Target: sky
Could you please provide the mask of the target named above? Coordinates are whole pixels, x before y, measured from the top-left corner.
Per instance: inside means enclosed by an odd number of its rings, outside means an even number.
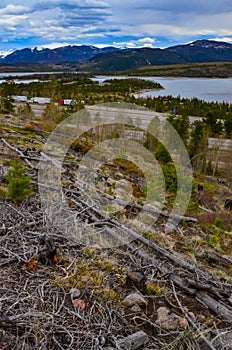
[[[232,43],[232,0],[226,0],[131,0],[48,0],[44,1],[32,0],[1,0],[0,5],[0,52],[28,47],[44,47],[53,48],[68,45],[91,45],[101,47],[107,46],[128,47],[158,47],[162,48],[185,43],[200,39],[210,39]]]

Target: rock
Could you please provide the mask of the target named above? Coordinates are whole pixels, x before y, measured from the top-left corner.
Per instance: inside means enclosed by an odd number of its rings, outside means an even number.
[[[186,318],[182,318],[178,316],[176,316],[180,319],[179,320],[178,324],[179,328],[186,328],[188,326],[188,322]]]
[[[129,271],[127,274],[127,278],[132,281],[138,284],[142,284],[145,280],[145,276],[140,272],[134,271]]]
[[[103,250],[103,247],[98,244],[95,244],[91,246],[91,248],[97,251],[99,251]]]
[[[193,320],[196,320],[196,317],[194,313],[192,312],[188,312],[189,317]]]
[[[145,306],[147,305],[147,301],[145,299],[141,294],[137,293],[132,293],[130,294],[124,298],[123,303],[125,306],[129,306],[130,307],[136,305],[136,304],[140,306]]]
[[[80,290],[76,288],[72,288],[70,291],[71,298],[72,300],[77,298],[81,295],[81,291]]]
[[[80,310],[84,310],[86,306],[85,307],[85,302],[81,299],[75,299],[73,300],[73,304],[75,308],[75,309]]]
[[[139,305],[137,304],[135,304],[132,308],[131,306],[131,311],[136,312],[141,312],[141,309]]]
[[[188,322],[187,319],[181,317],[173,313],[170,314],[169,309],[168,309],[165,307],[160,307],[157,311],[158,316],[156,322],[156,324],[160,326],[160,328],[168,331],[180,329],[185,328],[188,326]]]
[[[157,321],[162,322],[166,321],[167,317],[168,317],[169,311],[166,307],[159,307],[157,311],[158,316]]]

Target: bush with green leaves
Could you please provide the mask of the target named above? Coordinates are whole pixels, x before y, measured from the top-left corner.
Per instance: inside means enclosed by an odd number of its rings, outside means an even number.
[[[16,159],[11,163],[11,168],[8,173],[6,177],[7,182],[8,180],[7,188],[8,192],[8,196],[13,202],[18,203],[20,202],[28,196],[29,196],[32,190],[30,186],[30,177],[26,175],[26,169],[21,162],[17,159]]]

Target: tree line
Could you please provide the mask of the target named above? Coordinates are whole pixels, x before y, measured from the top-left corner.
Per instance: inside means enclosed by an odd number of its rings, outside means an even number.
[[[148,89],[162,89],[161,84],[148,80],[135,78],[106,80],[103,85],[91,80],[89,76],[72,74],[60,74],[60,78],[52,79],[50,81],[25,83],[17,84],[12,81],[1,84],[0,89],[1,100],[0,107],[3,112],[13,112],[14,108],[11,98],[12,95],[26,95],[29,97],[47,97],[51,98],[53,104],[61,99],[72,99],[78,102],[67,109],[69,114],[79,109],[78,103],[81,101],[83,105],[110,102],[122,102],[135,103],[146,107],[154,111],[172,114],[173,112],[177,115],[185,117],[190,116],[201,117],[208,128],[209,137],[222,137],[231,138],[232,134],[232,104],[226,103],[208,102],[195,98],[188,98],[174,97],[170,95],[166,96],[136,98],[132,95],[137,91]],[[67,113],[64,113],[63,117],[67,117]],[[59,121],[62,117],[58,117]]]

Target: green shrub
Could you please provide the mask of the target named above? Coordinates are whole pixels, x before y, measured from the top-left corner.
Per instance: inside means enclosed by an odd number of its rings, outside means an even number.
[[[216,226],[218,228],[223,230],[224,229],[223,220],[222,219],[217,217],[214,221],[214,226]]]
[[[187,211],[189,214],[193,214],[199,212],[200,210],[198,203],[194,201],[190,200],[188,206]]]
[[[24,168],[21,162],[17,159],[16,159],[12,162],[11,167],[9,171],[7,177],[6,175],[6,179],[8,182],[7,186],[8,192],[8,196],[13,202],[18,203],[20,202],[28,196],[31,192],[32,191],[30,187],[30,177],[26,175],[26,168]]]

